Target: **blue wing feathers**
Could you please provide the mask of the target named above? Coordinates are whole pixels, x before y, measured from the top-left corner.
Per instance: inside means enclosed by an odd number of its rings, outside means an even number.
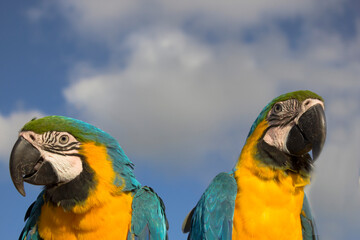
[[[304,196],[302,211],[300,216],[301,218],[303,240],[317,240],[319,239],[316,231],[315,222],[311,213],[310,205],[307,198],[306,193]]]
[[[44,204],[44,200],[43,195],[44,195],[44,191],[42,191],[37,198],[37,200],[32,204],[30,206],[27,211],[25,215],[25,220],[27,219],[26,223],[19,237],[19,240],[41,240],[41,239],[37,230],[37,222],[40,215],[41,210],[41,206]]]
[[[149,187],[145,186],[138,190],[137,191],[134,197],[132,205],[133,210],[132,215],[131,233],[135,239],[143,240],[147,239],[154,240],[163,240],[167,239],[167,234],[168,224],[165,213],[165,207],[163,202],[161,198]]]
[[[193,211],[185,221],[191,221],[191,223],[185,223],[184,232],[190,231],[188,238],[190,240],[198,240],[205,239],[210,240],[221,239],[226,240],[231,239],[232,231],[232,222],[235,205],[235,202],[237,190],[237,185],[233,175],[226,173],[221,173],[214,178],[214,179],[200,199]]]
[[[24,221],[25,221],[31,216],[31,212],[36,202],[35,200],[28,208],[26,212],[24,217]]]

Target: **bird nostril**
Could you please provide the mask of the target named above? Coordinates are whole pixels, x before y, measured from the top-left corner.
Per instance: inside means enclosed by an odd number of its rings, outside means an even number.
[[[304,106],[308,106],[310,104],[310,100],[306,100],[304,104]]]
[[[30,136],[31,140],[35,141],[35,139],[34,135],[31,134]]]

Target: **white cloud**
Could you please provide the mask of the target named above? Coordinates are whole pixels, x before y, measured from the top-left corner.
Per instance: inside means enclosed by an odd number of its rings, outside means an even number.
[[[134,153],[144,159],[151,158],[161,163],[167,162],[169,158],[177,159],[176,163],[169,161],[166,165],[188,165],[207,151],[222,148],[230,143],[219,142],[230,129],[246,122],[249,130],[251,121],[255,119],[262,106],[258,106],[258,98],[263,103],[267,101],[274,95],[275,86],[267,81],[267,76],[256,69],[256,62],[245,50],[233,48],[222,51],[216,51],[177,30],[158,30],[154,32],[137,33],[129,38],[129,45],[132,51],[132,55],[126,68],[122,71],[111,69],[103,70],[89,77],[80,77],[71,84],[65,91],[67,101],[88,117],[98,122],[119,138],[122,145],[126,145],[125,150]],[[184,161],[177,161],[182,154]],[[255,91],[259,95],[253,100]],[[241,151],[239,145],[235,152]],[[173,153],[177,157],[171,157]]]
[[[40,117],[44,115],[40,112],[35,110],[25,111],[19,110],[21,111],[15,111],[10,114],[6,116],[0,115],[0,133],[1,131],[0,138],[0,159],[4,161],[8,161],[11,151],[13,144],[15,143],[18,136],[17,134],[25,123],[26,123],[35,117]]]
[[[117,1],[115,0],[108,0],[104,2],[93,0],[65,0],[50,2],[44,1],[36,8],[29,9],[28,15],[30,19],[36,20],[42,17],[51,17],[57,12],[68,21],[70,27],[76,33],[81,33],[77,36],[91,36],[91,40],[99,40],[114,43],[114,37],[136,30],[158,25],[179,26],[192,25],[200,31],[207,29],[238,32],[239,28],[251,26],[276,19],[294,18],[301,17],[306,19],[321,18],[321,13],[341,11],[341,0],[316,1],[306,0],[299,1],[295,0],[278,0],[238,1],[228,0],[224,1],[208,0],[186,1],[166,0],[154,0],[150,1],[132,0]]]

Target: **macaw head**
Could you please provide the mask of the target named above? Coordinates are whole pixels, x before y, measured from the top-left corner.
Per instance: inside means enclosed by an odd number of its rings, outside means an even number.
[[[105,189],[109,189],[109,191],[130,191],[139,185],[133,174],[133,166],[115,139],[105,132],[87,123],[71,118],[60,116],[50,116],[42,118],[31,120],[20,130],[19,137],[12,150],[10,158],[10,172],[12,180],[17,190],[25,197],[24,185],[24,181],[31,184],[45,186],[45,198],[50,201],[65,208],[70,208],[79,202],[82,202],[89,196],[90,192],[95,190],[100,185]]]
[[[316,94],[310,91],[295,91],[280,96],[274,99],[263,109],[258,117],[253,124],[248,136],[247,142],[255,143],[255,149],[254,153],[261,163],[276,169],[288,170],[299,173],[302,175],[308,175],[312,168],[312,164],[318,157],[324,145],[326,134],[326,126],[324,110],[324,102],[322,98]],[[312,156],[308,153],[312,152]]]

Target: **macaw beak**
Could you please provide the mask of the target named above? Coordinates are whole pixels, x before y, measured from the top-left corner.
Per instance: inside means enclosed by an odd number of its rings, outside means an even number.
[[[40,151],[25,139],[23,137],[19,137],[14,146],[11,153],[9,165],[11,178],[16,188],[21,195],[25,196],[24,181],[36,185],[45,185],[54,184],[58,182],[58,177],[52,165],[41,157]]]
[[[312,150],[313,160],[314,162],[320,154],[324,144],[326,136],[326,123],[324,109],[321,104],[316,104],[303,113],[299,119],[297,124],[293,126],[288,135],[286,145],[289,152],[291,154],[299,156],[303,155]]]

